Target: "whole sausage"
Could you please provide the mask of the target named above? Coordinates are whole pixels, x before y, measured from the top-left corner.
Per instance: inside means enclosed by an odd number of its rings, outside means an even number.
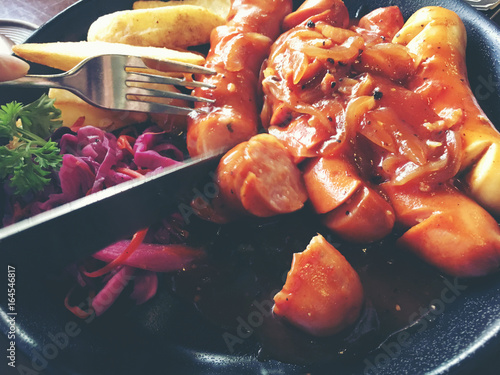
[[[466,39],[466,30],[458,15],[451,11],[440,7],[425,7],[414,13],[394,39],[394,43],[405,45],[412,53],[419,57],[417,74],[409,81],[409,88],[423,96],[430,104],[434,111],[444,117],[455,118],[454,122],[459,122],[463,148],[461,165],[471,196],[493,214],[500,215],[500,195],[497,190],[500,185],[500,135],[479,106],[468,83],[465,59]],[[443,66],[449,67],[443,74]]]
[[[202,77],[201,81],[212,84],[215,88],[196,88],[192,95],[216,100],[214,104],[199,103],[194,106],[198,111],[193,113],[188,119],[187,145],[190,155],[194,156],[223,148],[228,149],[256,134],[259,123],[257,112],[258,99],[257,90],[260,68],[263,61],[267,56],[272,42],[279,34],[282,20],[292,9],[292,0],[234,0],[228,18],[227,24],[216,28],[211,35],[211,48],[206,60],[205,66],[215,70],[218,74]]]

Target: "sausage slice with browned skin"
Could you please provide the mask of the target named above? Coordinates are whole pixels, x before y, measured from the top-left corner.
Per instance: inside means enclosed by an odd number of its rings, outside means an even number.
[[[359,318],[364,298],[363,288],[358,275],[341,253],[325,240],[323,236],[317,234],[312,240],[304,252],[294,254],[292,266],[288,274],[284,287],[274,298],[275,304],[273,310],[276,315],[284,318],[292,324],[304,331],[316,336],[328,336],[339,332],[353,324]]]
[[[398,241],[400,246],[411,251],[430,264],[447,274],[459,277],[472,277],[483,276],[498,271],[500,267],[500,229],[498,224],[488,212],[468,197],[449,184],[443,184],[429,192],[421,191],[418,186],[387,186],[386,191],[392,202],[396,213],[398,222],[408,229]]]
[[[322,222],[342,239],[358,243],[369,243],[382,239],[392,231],[395,220],[394,209],[377,191],[361,178],[354,165],[343,156],[336,157],[322,157],[311,159],[304,168],[304,180],[311,204],[317,213],[322,214]]]
[[[274,136],[267,134],[259,134],[233,148],[222,159],[216,172],[217,183],[219,187],[219,194],[214,203],[214,207],[222,208],[228,212],[240,214],[248,213],[261,217],[267,217],[291,212],[301,209],[307,199],[307,194],[303,182],[301,173],[292,160],[291,156],[287,150]]]

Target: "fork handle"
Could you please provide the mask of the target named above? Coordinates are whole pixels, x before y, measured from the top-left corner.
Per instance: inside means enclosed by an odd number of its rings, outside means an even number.
[[[37,88],[67,88],[62,83],[62,74],[58,74],[54,75],[29,75],[12,81],[0,82],[0,86],[16,87]]]

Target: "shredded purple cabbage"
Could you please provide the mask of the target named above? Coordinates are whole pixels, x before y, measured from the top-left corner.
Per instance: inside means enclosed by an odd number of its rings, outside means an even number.
[[[66,128],[58,129],[51,138],[58,142],[63,156],[62,166],[58,173],[54,172],[53,183],[37,196],[14,197],[5,183],[3,194],[3,224],[8,225],[20,220],[134,178],[125,170],[139,171],[146,175],[158,169],[181,163],[184,155],[161,129],[154,127],[146,129],[135,141],[132,155],[120,148],[116,136],[91,126],[81,127],[76,133]],[[131,297],[138,304],[143,303],[155,295],[158,284],[157,272],[164,272],[179,269],[202,257],[203,252],[178,245],[167,246],[163,245],[142,244],[123,266],[119,266],[100,280],[103,286],[91,303],[96,315],[101,315],[114,303],[129,281],[134,280],[134,285]],[[180,218],[174,215],[165,220],[147,236],[152,240],[165,244],[179,243],[185,239]],[[121,241],[99,252],[96,258],[109,263],[122,253],[130,241]],[[98,284],[75,269],[76,280],[81,287],[93,288]]]
[[[164,132],[157,132],[147,131],[138,137],[133,148],[134,152],[134,161],[138,167],[154,170],[158,168],[167,167],[174,165],[179,164],[178,160],[183,160],[183,153],[173,145],[168,143],[161,142]]]
[[[76,133],[65,133],[60,140],[60,147],[63,154],[63,163],[59,173],[61,193],[50,194],[46,201],[34,203],[31,210],[31,216],[84,196],[132,179],[129,175],[118,172],[116,168],[127,168],[132,170],[147,169],[151,172],[157,169],[177,164],[183,160],[183,153],[164,137],[164,132],[160,132],[154,128],[150,128],[137,138],[134,147],[134,157],[130,160],[117,145],[117,138],[112,134],[91,126],[81,127]]]

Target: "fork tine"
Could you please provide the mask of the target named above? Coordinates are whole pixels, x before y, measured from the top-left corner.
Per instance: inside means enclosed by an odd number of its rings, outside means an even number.
[[[152,113],[166,113],[174,115],[187,115],[195,110],[191,108],[175,106],[166,104],[149,102],[141,101],[140,100],[128,99],[125,110]]]
[[[213,70],[200,66],[192,64],[175,61],[161,61],[150,58],[144,57],[128,56],[127,60],[126,67],[145,68],[150,68],[162,71],[177,72],[189,73],[198,74],[205,74],[212,75],[217,73]],[[149,62],[150,66],[146,64],[145,61]]]
[[[165,91],[154,89],[150,89],[143,87],[133,87],[129,86],[126,93],[128,95],[136,95],[148,98],[149,97],[158,97],[175,99],[179,99],[196,102],[202,102],[213,103],[215,100],[204,98],[202,98],[177,92]]]
[[[172,77],[168,77],[145,73],[135,72],[127,74],[127,82],[138,82],[168,84],[179,86],[190,87],[198,87],[215,88],[215,86],[211,84],[202,82],[194,81],[189,81],[182,79]]]

